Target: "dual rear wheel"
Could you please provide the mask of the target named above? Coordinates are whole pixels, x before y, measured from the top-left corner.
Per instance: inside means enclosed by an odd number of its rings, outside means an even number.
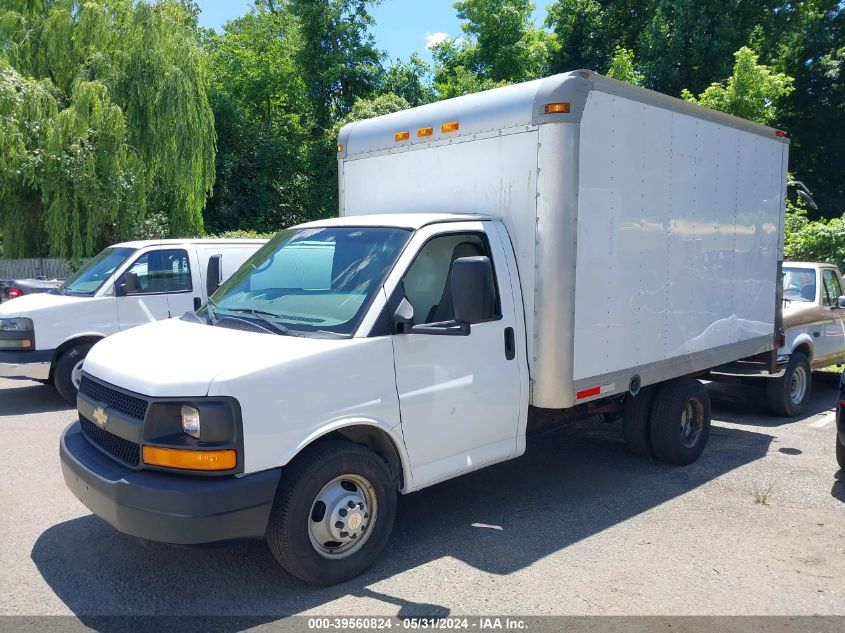
[[[700,455],[708,441],[711,422],[711,410],[709,396],[705,386],[697,380],[690,378],[680,378],[657,385],[642,388],[637,395],[626,397],[623,420],[623,432],[628,446],[635,454],[646,457],[654,457],[670,464],[685,465],[694,462]]]

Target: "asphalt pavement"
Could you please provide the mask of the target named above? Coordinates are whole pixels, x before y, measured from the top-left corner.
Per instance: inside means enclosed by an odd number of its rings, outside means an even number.
[[[836,384],[817,384],[808,415],[800,419],[775,418],[766,413],[759,388],[710,385],[715,420],[709,446],[696,464],[677,468],[630,455],[621,439],[619,425],[590,419],[530,440],[525,456],[401,498],[394,536],[380,560],[363,576],[336,587],[316,588],[301,584],[278,567],[263,542],[245,542],[199,548],[183,548],[143,542],[120,534],[88,512],[64,486],[58,459],[59,435],[75,416],[49,385],[0,379],[0,594],[0,615],[73,615],[94,628],[102,615],[249,615],[251,625],[276,622],[291,614],[415,616],[497,615],[845,615],[845,476],[835,461],[833,407],[837,399]]]

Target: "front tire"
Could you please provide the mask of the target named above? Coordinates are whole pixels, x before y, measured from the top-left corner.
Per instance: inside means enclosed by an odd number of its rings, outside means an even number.
[[[75,405],[81,377],[82,366],[87,355],[93,345],[84,343],[75,346],[63,352],[56,363],[53,375],[53,383],[58,392],[68,403]]]
[[[690,378],[682,378],[662,384],[656,395],[651,423],[651,435],[652,447],[657,458],[665,462],[678,465],[686,465],[695,461],[701,454],[708,441],[711,422],[711,409],[709,397],[706,387],[697,380]]]
[[[286,468],[276,496],[265,538],[275,559],[289,573],[310,584],[327,585],[339,583],[359,575],[373,563],[385,547],[392,531],[397,505],[397,485],[388,465],[383,458],[369,448],[349,442],[327,441],[310,446]]]
[[[783,417],[796,417],[802,413],[810,396],[812,387],[812,373],[809,361],[806,355],[801,352],[793,352],[782,377],[767,380],[766,387],[768,404],[774,414]]]

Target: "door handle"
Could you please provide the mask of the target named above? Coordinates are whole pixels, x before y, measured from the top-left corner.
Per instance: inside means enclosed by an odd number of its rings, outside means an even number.
[[[506,327],[504,331],[504,336],[505,356],[507,360],[513,360],[516,354],[514,330],[512,327]]]

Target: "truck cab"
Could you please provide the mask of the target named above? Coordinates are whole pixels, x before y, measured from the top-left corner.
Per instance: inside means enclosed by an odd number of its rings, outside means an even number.
[[[155,240],[120,243],[104,249],[65,282],[45,293],[26,295],[4,302],[0,307],[0,376],[51,381],[58,391],[68,402],[75,403],[83,363],[90,348],[104,337],[138,325],[172,317],[200,307],[224,278],[230,276],[265,240]]]

